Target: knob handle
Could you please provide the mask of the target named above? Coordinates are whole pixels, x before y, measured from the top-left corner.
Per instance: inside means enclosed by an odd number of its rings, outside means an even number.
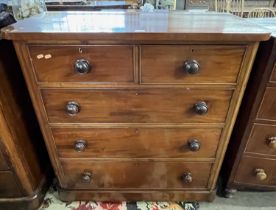
[[[92,181],[92,173],[90,172],[83,172],[82,175],[81,180],[82,178],[82,182],[89,183]]]
[[[276,149],[276,137],[268,137],[267,139],[267,143],[270,148],[275,149]]]
[[[188,145],[191,151],[199,151],[200,149],[200,145],[201,147],[200,141],[196,139],[191,139],[188,141]]]
[[[84,59],[79,59],[75,61],[74,68],[77,73],[82,74],[86,74],[91,70],[91,66],[89,62],[90,61],[88,61]]]
[[[197,74],[199,72],[200,68],[200,67],[199,63],[195,60],[188,60],[186,61],[185,61],[184,65],[184,69],[187,74]]]
[[[85,150],[87,146],[87,142],[85,140],[79,139],[81,140],[76,140],[74,145],[74,149],[78,152],[81,152]]]
[[[78,103],[73,101],[71,101],[67,103],[65,108],[67,113],[70,115],[75,115],[80,112],[80,107]]]
[[[255,171],[257,179],[260,181],[263,181],[267,179],[267,175],[264,170],[265,169],[256,169]]]
[[[207,102],[201,101],[199,102],[198,102],[194,105],[194,109],[197,114],[202,115],[207,113],[208,111],[208,107],[206,103]]]
[[[181,176],[182,181],[185,183],[191,183],[193,181],[192,174],[189,172],[185,173]]]

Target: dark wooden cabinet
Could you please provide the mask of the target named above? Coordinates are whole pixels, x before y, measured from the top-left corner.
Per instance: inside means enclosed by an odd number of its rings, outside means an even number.
[[[228,142],[259,42],[269,38],[269,33],[231,15],[225,14],[189,14],[182,12],[159,12],[147,13],[136,11],[125,12],[49,13],[41,19],[30,18],[3,30],[4,37],[13,40],[43,133],[60,186],[59,191],[60,199],[68,201],[75,200],[210,200],[214,198],[217,178]]]
[[[276,190],[276,129],[276,87],[275,78],[276,56],[276,34],[273,32],[271,39],[265,42],[261,42],[252,71],[238,117],[233,132],[225,159],[222,172],[224,178],[225,196],[230,197],[238,189],[272,190]],[[251,20],[272,29],[276,24],[276,19],[263,19]]]
[[[44,145],[42,141],[42,137],[32,106],[19,64],[11,41],[0,40],[0,82],[1,86],[0,91],[0,209],[18,210],[37,209],[40,205],[46,192],[51,172],[49,166],[48,156]]]

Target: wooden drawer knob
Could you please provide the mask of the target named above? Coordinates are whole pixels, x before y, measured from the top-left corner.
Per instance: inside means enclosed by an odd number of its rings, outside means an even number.
[[[206,103],[207,102],[201,101],[199,102],[197,102],[194,106],[194,110],[197,114],[202,115],[206,114],[208,111],[208,107]]]
[[[275,149],[276,149],[276,137],[268,137],[267,139],[267,143],[270,148]]]
[[[256,171],[255,169],[256,177],[259,181],[263,181],[267,179],[267,175],[264,170],[265,169],[256,169]]]
[[[67,113],[70,115],[72,115],[72,116],[77,114],[78,112],[79,114],[80,108],[80,107],[78,103],[73,101],[67,103],[65,108]]]
[[[78,152],[80,152],[84,151],[87,146],[87,142],[85,140],[79,139],[81,140],[76,140],[74,145],[74,149]]]
[[[87,183],[93,182],[92,181],[92,173],[90,172],[83,172],[82,175],[81,180],[82,178],[82,182]]]
[[[181,177],[181,180],[185,183],[190,183],[193,181],[192,174],[190,172],[186,172],[188,173],[184,173]]]
[[[200,68],[200,67],[199,63],[195,60],[188,60],[186,61],[185,61],[184,65],[184,69],[187,74],[197,74],[199,72]]]
[[[91,70],[91,66],[89,62],[90,61],[88,61],[84,59],[79,59],[75,61],[74,68],[77,73],[82,74],[86,74]]]
[[[201,147],[200,141],[196,139],[190,139],[188,142],[189,149],[192,151],[199,151],[200,149],[200,145]]]

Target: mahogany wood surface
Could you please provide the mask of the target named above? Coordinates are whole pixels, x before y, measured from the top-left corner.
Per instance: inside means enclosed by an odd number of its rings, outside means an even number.
[[[275,190],[275,149],[274,145],[275,127],[275,112],[273,108],[275,107],[275,87],[274,74],[276,62],[276,46],[275,27],[276,19],[264,19],[260,18],[249,21],[258,23],[267,27],[272,30],[272,36],[269,41],[261,42],[256,58],[245,94],[238,118],[236,122],[222,169],[222,175],[225,177],[224,182],[227,191],[231,191],[231,189],[240,189]],[[257,179],[255,168],[264,169],[264,173],[260,172],[259,177],[264,180]]]
[[[60,45],[48,46],[38,46],[34,45],[29,47],[30,51],[30,55],[32,59],[38,83],[39,82],[112,82],[134,82],[133,57],[133,46],[107,46],[103,45],[91,46],[84,45],[74,46],[64,46]],[[91,64],[91,70],[86,74],[79,74],[74,68],[75,61],[79,59],[85,59]],[[46,56],[50,56],[50,59]]]
[[[180,189],[184,188],[191,189],[189,188],[198,189],[206,189],[208,185],[208,180],[212,163],[190,162],[180,161],[176,162],[170,161],[140,161],[130,160],[132,161],[125,160],[121,161],[113,160],[90,161],[89,159],[74,161],[70,159],[62,159],[61,161],[64,169],[65,176],[62,182],[60,183],[62,187],[70,189],[103,189],[118,188],[122,190],[125,189]],[[92,174],[92,178],[91,182],[84,182],[82,179],[82,172],[89,172]],[[182,177],[186,173],[191,173],[192,179],[192,183],[186,183]]]
[[[7,162],[2,151],[0,149],[0,170],[5,170],[9,169],[8,163]]]
[[[22,193],[20,187],[18,186],[16,178],[13,172],[11,171],[0,171],[0,197],[3,198],[3,197],[8,198],[18,197],[22,196]],[[1,202],[0,204],[0,210],[1,208]]]
[[[183,128],[160,128],[156,127],[152,128],[138,128],[53,128],[52,131],[57,148],[58,155],[62,158],[215,158],[217,148],[222,129],[216,128],[211,129]],[[77,140],[86,140],[86,148],[80,152],[75,150],[75,145]],[[200,141],[200,149],[197,151],[192,151],[188,143],[193,139]]]
[[[71,89],[64,90],[58,89],[42,89],[42,95],[49,122],[52,123],[136,123],[193,123],[201,122],[210,123],[224,123],[228,109],[230,100],[232,95],[232,91],[222,90],[203,90],[191,89],[187,91],[182,89],[147,89],[129,90],[125,89],[119,90],[93,90],[87,89],[83,90]],[[75,101],[79,104],[80,110],[76,115],[72,116],[68,114],[65,108],[66,104],[71,101]],[[201,115],[197,114],[194,110],[194,105],[200,101],[205,101],[208,107],[208,113]]]
[[[218,175],[247,82],[257,49],[260,41],[268,38],[269,32],[249,24],[243,20],[230,15],[210,13],[196,14],[181,12],[161,12],[145,13],[134,11],[106,12],[50,12],[42,19],[31,18],[4,29],[3,36],[13,40],[45,140],[56,175],[61,186],[60,191],[60,198],[67,201],[77,200],[141,200],[213,200]],[[93,65],[91,73],[75,76],[72,67],[80,52],[78,46],[89,50],[89,62],[93,63],[93,59],[103,67],[96,70],[93,78]],[[201,68],[198,74],[186,76],[172,74],[186,58],[198,61]],[[180,149],[192,136],[199,139],[202,144],[198,153]],[[87,147],[81,152],[74,152],[76,137],[86,141]],[[201,115],[195,112],[195,105],[199,102],[206,102],[201,107],[205,112],[208,105],[208,112]],[[119,53],[119,47],[125,56],[124,61]],[[117,53],[106,53],[107,48]]]
[[[141,83],[147,84],[158,83],[169,83],[173,84],[186,83],[207,83],[211,84],[218,83],[236,83],[237,78],[245,51],[246,46],[241,46],[197,45],[159,45],[155,46],[142,46],[141,51]],[[185,71],[185,61],[193,60],[194,58],[199,64],[200,68],[198,73],[190,75]]]

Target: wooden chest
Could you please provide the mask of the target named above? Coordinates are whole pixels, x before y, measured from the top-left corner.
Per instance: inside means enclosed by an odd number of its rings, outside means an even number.
[[[261,43],[259,48],[245,95],[229,146],[225,159],[224,168],[224,172],[226,192],[226,197],[231,197],[234,192],[238,189],[276,190],[276,113],[275,109],[276,103],[276,32],[275,28],[276,20],[272,18],[265,19],[257,19],[253,21],[266,26],[273,31],[272,36],[268,41]]]
[[[60,196],[63,200],[212,200],[214,196],[216,181],[254,58],[260,40],[267,40],[270,34],[231,15],[219,14],[192,14],[180,12],[168,12],[142,13],[135,11],[126,12],[93,12],[89,13],[67,12],[50,12],[42,19],[32,18],[4,29],[3,34],[8,39],[12,39],[16,48],[43,133],[60,186]]]

